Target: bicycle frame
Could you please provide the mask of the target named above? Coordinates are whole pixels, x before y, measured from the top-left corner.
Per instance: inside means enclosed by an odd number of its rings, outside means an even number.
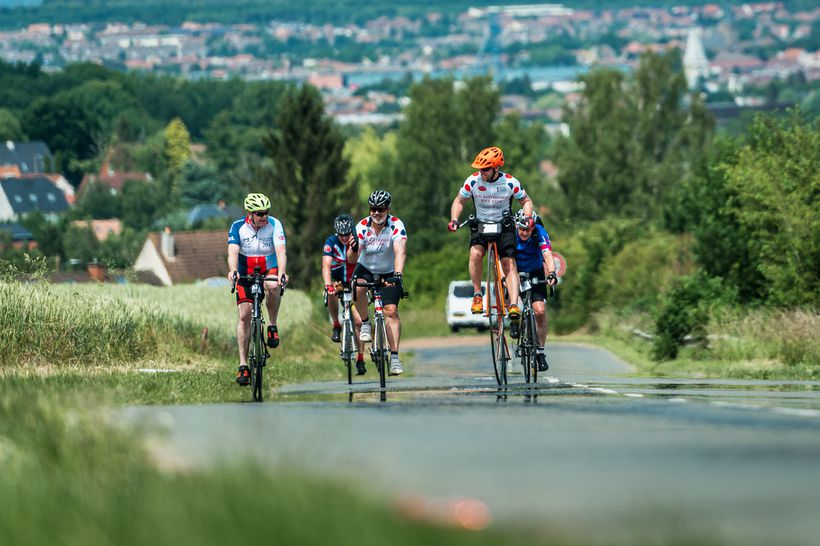
[[[345,286],[341,296],[341,319],[342,329],[340,343],[340,357],[346,365],[348,377],[348,384],[352,384],[352,367],[357,350],[356,343],[354,337],[355,329],[353,323],[352,312],[353,292],[349,286]]]
[[[543,283],[540,279],[531,277],[528,273],[519,273],[521,291],[522,307],[521,326],[519,342],[515,347],[516,356],[520,357],[525,377],[525,381],[529,383],[531,377],[533,383],[537,382],[537,372],[536,353],[538,345],[538,336],[534,310],[532,306],[532,289],[537,285]]]

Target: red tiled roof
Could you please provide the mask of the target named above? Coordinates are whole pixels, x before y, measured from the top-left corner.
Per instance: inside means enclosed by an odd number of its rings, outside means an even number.
[[[215,276],[227,276],[227,230],[215,230],[213,231],[199,231],[179,232],[173,233],[175,254],[174,259],[170,260],[165,257],[161,249],[161,233],[149,233],[149,239],[157,250],[166,268],[173,283],[190,282]]]

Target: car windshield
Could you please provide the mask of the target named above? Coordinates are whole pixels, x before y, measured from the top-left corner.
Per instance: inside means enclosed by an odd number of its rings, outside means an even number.
[[[471,285],[458,285],[454,287],[453,293],[455,297],[462,298],[471,298],[473,295],[473,289]],[[484,289],[482,286],[482,294],[484,293]]]

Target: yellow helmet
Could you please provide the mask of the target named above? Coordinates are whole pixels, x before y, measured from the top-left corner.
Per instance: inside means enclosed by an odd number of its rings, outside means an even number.
[[[245,211],[253,212],[269,210],[271,206],[270,200],[263,194],[259,193],[249,193],[245,199],[244,204]]]

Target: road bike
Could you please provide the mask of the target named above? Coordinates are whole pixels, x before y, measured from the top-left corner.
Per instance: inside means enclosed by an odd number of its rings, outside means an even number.
[[[261,269],[256,267],[252,275],[236,275],[233,280],[231,293],[235,292],[237,281],[249,281],[252,300],[251,333],[248,350],[248,363],[250,374],[252,396],[255,401],[261,402],[263,398],[262,392],[263,380],[263,370],[270,355],[265,340],[265,324],[261,309],[261,304],[264,299],[264,282],[270,280],[278,281],[280,285],[280,295],[284,295],[285,287],[285,277],[265,276],[261,274]]]
[[[494,371],[498,385],[507,385],[507,366],[511,358],[504,330],[504,320],[508,307],[506,303],[506,282],[501,265],[498,253],[497,240],[501,233],[504,222],[510,222],[509,213],[505,213],[502,222],[481,222],[474,215],[470,215],[465,222],[458,225],[458,229],[469,223],[471,231],[477,231],[488,240],[486,257],[485,280],[485,316],[489,318],[489,328]]]
[[[392,276],[384,277],[374,274],[372,283],[360,278],[353,278],[353,287],[364,287],[370,289],[370,298],[374,306],[372,341],[370,352],[371,358],[376,366],[379,373],[379,380],[381,389],[386,389],[386,378],[390,361],[390,353],[386,329],[386,323],[383,308],[381,289],[394,280]],[[403,291],[401,298],[408,297],[408,293]],[[356,296],[354,291],[353,297],[355,301]]]
[[[519,276],[520,282],[520,295],[522,302],[519,342],[514,345],[514,353],[520,360],[524,373],[525,381],[536,383],[538,370],[537,357],[537,350],[539,346],[539,341],[535,317],[535,312],[532,306],[532,289],[537,285],[546,283],[546,280],[520,272]]]
[[[346,367],[347,372],[348,384],[352,384],[352,368],[358,353],[355,337],[355,331],[352,313],[354,293],[349,285],[341,283],[337,283],[336,293],[338,297],[341,291],[340,318],[341,329],[340,340],[340,356]],[[326,290],[324,299],[326,307],[328,295]]]

